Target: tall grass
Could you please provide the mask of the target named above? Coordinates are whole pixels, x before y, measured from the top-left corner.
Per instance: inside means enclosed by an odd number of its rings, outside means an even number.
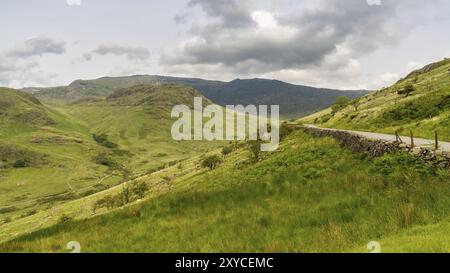
[[[87,220],[64,223],[24,236],[0,246],[0,252],[56,252],[65,251],[65,243],[75,240],[81,243],[83,251],[92,252],[338,252],[352,250],[365,251],[364,245],[373,240],[380,240],[412,228],[440,222],[449,216],[450,201],[449,172],[436,170],[428,166],[405,165],[405,155],[400,154],[373,159],[344,150],[332,139],[314,139],[303,133],[295,133],[282,146],[284,151],[268,155],[259,163],[233,166],[234,158],[226,160],[220,167],[189,179],[188,186],[138,205]]]

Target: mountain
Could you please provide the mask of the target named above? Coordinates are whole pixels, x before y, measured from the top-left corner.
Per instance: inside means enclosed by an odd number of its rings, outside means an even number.
[[[250,104],[280,105],[280,112],[283,117],[290,118],[306,115],[329,106],[336,101],[339,96],[345,95],[352,99],[359,97],[368,93],[367,91],[342,91],[330,89],[324,89],[298,85],[289,84],[281,81],[260,79],[236,80],[230,82],[212,81],[194,78],[183,78],[159,76],[141,75],[126,77],[106,77],[93,80],[79,80],[75,81],[66,87],[42,88],[27,88],[23,91],[31,92],[44,101],[60,101],[71,102],[88,97],[105,97],[111,94],[118,89],[141,84],[174,84],[192,87],[214,102],[223,106],[227,105]]]
[[[304,118],[300,119],[301,122],[313,124],[324,127],[359,130],[392,134],[396,132],[409,136],[411,130],[415,136],[431,139],[435,138],[435,131],[440,139],[450,141],[450,58],[430,64],[409,74],[403,79],[389,87],[352,101],[347,105],[327,109]]]
[[[287,118],[291,118],[305,115],[322,109],[334,103],[338,97],[344,95],[350,98],[356,98],[369,93],[366,91],[341,91],[329,89],[323,89],[291,84],[275,80],[255,79],[243,80],[237,79],[217,88],[213,88],[205,87],[201,89],[203,94],[207,97],[221,105],[233,105],[240,104],[247,105],[251,104],[258,105],[280,105],[280,111],[281,115]]]

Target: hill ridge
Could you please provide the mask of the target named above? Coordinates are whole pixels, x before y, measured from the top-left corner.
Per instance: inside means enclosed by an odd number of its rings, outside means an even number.
[[[370,91],[358,90],[339,90],[335,89],[311,87],[304,85],[296,85],[277,80],[254,78],[256,79],[236,79],[229,82],[212,80],[204,80],[199,78],[177,77],[154,75],[132,75],[134,76],[112,77],[102,77],[91,80],[77,80],[65,87],[45,88],[27,88],[23,91],[33,92],[36,96],[44,101],[58,101],[72,102],[87,97],[107,97],[119,89],[133,86],[139,84],[176,84],[190,87],[197,90],[206,97],[216,103],[223,106],[227,105],[248,104],[280,105],[280,111],[281,115],[287,118],[299,117],[311,113],[329,106],[340,96],[346,95],[352,99],[366,94]]]

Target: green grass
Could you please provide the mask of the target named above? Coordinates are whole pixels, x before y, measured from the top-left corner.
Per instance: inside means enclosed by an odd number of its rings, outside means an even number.
[[[316,124],[323,127],[350,129],[393,134],[397,131],[401,134],[409,135],[409,131],[412,130],[415,136],[431,139],[434,139],[435,130],[437,131],[441,140],[450,141],[450,73],[448,72],[450,68],[450,60],[446,59],[438,64],[433,69],[416,73],[388,88],[383,89],[379,91],[359,99],[357,110],[354,106],[350,105],[334,114],[333,115],[330,108],[300,120],[305,123]],[[408,96],[399,93],[407,84],[413,84],[415,91]]]
[[[73,104],[42,104],[30,95],[11,89],[0,88],[0,156],[0,224],[6,220],[20,221],[25,213],[31,210],[44,211],[50,208],[114,186],[131,178],[141,176],[179,161],[207,151],[222,144],[209,142],[197,143],[192,142],[184,143],[172,141],[170,131],[173,121],[170,117],[170,110],[174,104],[192,104],[194,95],[199,95],[193,89],[171,85],[157,87],[151,86],[141,86],[119,91],[110,98],[104,100],[86,101]],[[118,148],[108,148],[94,140],[93,134],[107,134],[109,141],[117,144]],[[25,168],[13,168],[17,160],[26,162]],[[109,166],[99,164],[99,156],[108,159]],[[0,238],[4,235],[0,226]],[[167,155],[161,158],[160,154]]]
[[[29,234],[0,245],[0,252],[65,252],[66,243],[73,240],[81,242],[82,252],[338,252],[349,251],[366,252],[366,243],[377,239],[387,251],[429,251],[450,252],[449,245],[438,238],[448,231],[448,222],[450,203],[450,173],[421,164],[406,154],[397,154],[374,159],[344,149],[332,138],[316,139],[302,132],[296,132],[282,143],[281,152],[265,154],[260,162],[250,163],[248,148],[241,148],[227,156],[221,166],[212,171],[189,167],[199,164],[201,159],[191,159],[180,169],[174,167],[168,171],[178,175],[174,181],[174,190],[162,192],[153,187],[150,196],[144,201],[91,218],[78,220],[52,226]],[[428,243],[422,249],[419,243],[413,245],[408,241],[412,238],[420,238]]]

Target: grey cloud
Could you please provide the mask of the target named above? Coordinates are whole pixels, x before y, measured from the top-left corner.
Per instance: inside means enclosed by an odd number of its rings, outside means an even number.
[[[18,44],[15,48],[7,53],[7,56],[13,58],[26,58],[34,56],[41,56],[45,54],[57,54],[59,55],[65,53],[66,49],[65,46],[65,42],[61,40],[56,40],[52,38],[46,37],[36,37],[25,40],[23,43]]]
[[[92,59],[92,55],[89,53],[85,53],[84,52],[83,57],[86,61],[91,61]]]
[[[16,87],[23,86],[28,83],[32,84],[40,82],[47,76],[41,72],[35,72],[35,70],[39,68],[39,64],[35,62],[25,61],[25,62],[4,56],[0,56],[0,86],[11,86]]]
[[[397,18],[398,6],[409,1],[384,0],[382,6],[369,6],[365,0],[320,0],[321,8],[302,11],[286,11],[282,14],[270,11],[277,24],[273,31],[259,32],[258,24],[252,19],[252,11],[260,10],[257,5],[250,8],[244,8],[235,1],[221,1],[192,0],[189,6],[200,5],[209,17],[218,18],[219,22],[213,21],[206,26],[195,28],[192,32],[195,38],[180,45],[177,49],[166,51],[161,58],[161,63],[165,65],[217,65],[243,73],[262,73],[286,69],[303,69],[313,66],[325,65],[338,67],[347,65],[349,59],[370,53],[381,44],[390,44],[398,42],[407,32],[407,26],[401,25]]]
[[[112,45],[101,45],[96,49],[92,52],[101,55],[109,55],[109,54],[121,56],[123,55],[125,56],[130,60],[145,60],[149,59],[150,55],[150,53],[148,49],[147,48],[116,45],[110,44]]]
[[[207,0],[191,0],[188,5],[191,7],[196,6],[200,6],[205,13],[210,16],[221,19],[223,24],[228,27],[238,27],[254,23],[251,18],[246,5],[246,1],[240,0],[213,0],[215,1]]]

